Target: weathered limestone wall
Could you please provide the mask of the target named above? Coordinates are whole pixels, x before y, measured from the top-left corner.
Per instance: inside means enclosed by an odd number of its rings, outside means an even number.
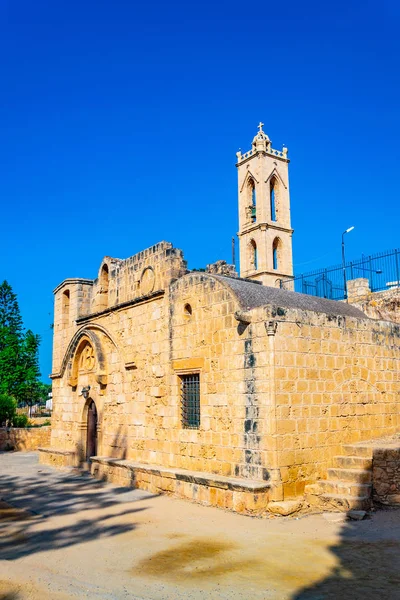
[[[65,320],[57,299],[64,284],[56,292],[56,313],[62,325],[57,331],[53,396],[51,451],[42,453],[42,461],[59,466],[75,464],[86,459],[89,404],[94,401],[98,414],[97,441],[98,473],[127,479],[131,467],[139,484],[186,495],[202,495],[203,501],[213,503],[218,495],[212,487],[228,490],[219,494],[220,505],[230,508],[234,499],[221,477],[262,484],[252,510],[263,510],[269,500],[280,500],[302,495],[305,485],[325,477],[327,469],[345,444],[381,437],[400,430],[399,327],[393,323],[370,320],[351,306],[302,296],[240,280],[199,272],[182,275],[185,268],[182,253],[162,243],[126,261],[108,260],[108,290],[114,290],[108,308],[89,314],[77,313],[73,322]],[[191,429],[182,424],[181,381],[188,374],[200,374],[200,427]],[[137,272],[136,283],[123,287],[123,264],[130,265],[124,276]],[[87,297],[82,306],[98,307],[100,300],[88,304]],[[135,297],[120,303],[129,289]],[[182,471],[192,474],[180,485]],[[165,475],[165,468],[174,470],[175,476]],[[240,493],[251,495],[253,491],[242,489]]]
[[[58,375],[63,368],[62,362],[69,342],[82,325],[82,319],[89,316],[96,318],[119,306],[124,307],[128,304],[150,296],[156,295],[167,287],[172,279],[182,276],[187,270],[182,251],[173,247],[171,243],[161,242],[125,260],[116,259],[106,256],[101,263],[97,279],[67,279],[58,286],[54,292],[55,296],[53,349],[53,374]]]
[[[241,328],[233,313],[240,307],[229,289],[217,281],[199,274],[190,274],[176,282],[172,287],[170,297],[171,330],[170,335],[170,393],[175,416],[174,428],[164,433],[170,441],[173,458],[171,466],[262,480],[267,480],[270,476],[266,467],[271,464],[267,455],[268,449],[267,407],[263,399],[263,390],[259,389],[256,374],[257,351],[254,347],[252,327]],[[197,430],[183,429],[180,425],[180,406],[179,375],[195,371],[200,372],[201,390],[201,427]],[[185,314],[185,304],[190,304],[192,315]]]
[[[348,288],[349,302],[359,308],[368,316],[373,319],[381,319],[400,323],[400,288],[399,286],[380,292],[371,293],[369,285],[369,280],[366,278],[359,278],[357,279],[348,281]]]
[[[50,440],[51,428],[46,426],[45,427],[25,428],[0,428],[0,451],[10,450],[27,451],[33,451],[43,446],[49,446]]]
[[[374,449],[373,454],[373,496],[374,500],[386,505],[396,506],[400,505],[400,446],[399,443],[394,447],[379,447]]]
[[[53,397],[57,397],[52,416],[52,445],[63,450],[76,450],[77,443],[82,449],[86,442],[86,425],[88,401],[95,400],[99,417],[98,436],[98,454],[118,458],[136,456],[136,450],[143,450],[143,460],[151,456],[150,443],[145,450],[143,439],[151,440],[155,429],[168,415],[163,413],[158,397],[165,394],[165,377],[159,367],[166,362],[168,350],[167,338],[168,334],[167,325],[164,315],[166,308],[165,297],[140,302],[122,311],[111,312],[96,318],[95,327],[91,321],[83,330],[81,340],[76,350],[78,355],[74,359],[78,365],[76,379],[69,380],[67,375],[53,380]],[[92,343],[87,336],[89,332],[97,338],[102,349],[104,363],[100,371],[97,357],[90,357],[86,364],[80,360],[86,344]],[[81,389],[90,385],[90,397],[87,401],[80,393]]]
[[[66,280],[55,291],[55,318],[53,362],[53,396],[56,400],[53,415],[52,446],[64,451],[82,451],[86,443],[88,402],[94,400],[99,414],[98,435],[98,451],[114,457],[128,456],[142,450],[145,456],[153,450],[147,446],[144,450],[145,427],[156,428],[159,418],[169,420],[158,399],[165,394],[165,365],[168,360],[168,334],[165,289],[172,280],[186,273],[186,264],[181,251],[166,242],[161,242],[123,261],[106,257],[100,267],[98,280]],[[80,393],[83,387],[90,386],[90,397],[87,402]],[[66,291],[70,302],[66,309]]]
[[[274,317],[278,321],[275,339],[276,445],[285,498],[303,494],[304,485],[319,478],[324,478],[334,456],[341,453],[342,444],[377,438],[400,430],[400,328],[390,323],[331,316],[286,309]]]
[[[204,472],[197,472],[180,469],[171,469],[161,466],[154,467],[132,462],[103,458],[94,458],[91,465],[91,473],[100,479],[104,479],[120,486],[132,486],[147,490],[153,493],[165,493],[192,500],[207,505],[212,505],[231,510],[244,514],[263,514],[268,504],[270,488],[270,483],[219,476],[216,477]]]

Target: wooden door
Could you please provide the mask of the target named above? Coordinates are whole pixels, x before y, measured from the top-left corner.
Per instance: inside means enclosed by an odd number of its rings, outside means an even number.
[[[97,410],[94,401],[91,401],[88,409],[87,432],[87,446],[86,459],[89,460],[91,456],[96,456],[97,452]]]

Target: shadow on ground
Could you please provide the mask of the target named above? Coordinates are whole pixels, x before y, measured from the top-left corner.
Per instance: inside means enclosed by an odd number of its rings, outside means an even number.
[[[3,594],[1,592],[0,594],[0,600],[18,600],[19,596],[18,592],[11,592]]]
[[[25,471],[21,469],[22,475],[0,474],[0,559],[13,560],[42,551],[64,548],[72,545],[121,534],[135,529],[136,525],[129,516],[147,508],[133,505],[135,501],[151,498],[151,494],[130,488],[119,488],[97,480],[84,471],[58,471],[32,463],[32,455]],[[0,600],[8,597],[0,591]],[[119,521],[110,524],[110,519]],[[121,524],[121,517],[126,517]]]
[[[375,513],[372,520],[358,521],[347,521],[343,524],[340,542],[328,548],[337,558],[337,565],[330,575],[321,581],[299,591],[292,596],[292,600],[374,600],[378,598],[384,600],[400,600],[400,510],[396,509]]]

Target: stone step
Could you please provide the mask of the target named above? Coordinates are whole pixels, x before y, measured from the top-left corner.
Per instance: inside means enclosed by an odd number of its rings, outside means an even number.
[[[328,472],[328,480],[340,480],[344,482],[363,483],[370,483],[371,481],[372,474],[370,470],[356,469],[334,468],[329,468],[327,472]]]
[[[373,448],[370,446],[361,446],[353,444],[351,445],[347,445],[343,446],[343,449],[346,454],[350,456],[357,456],[361,457],[370,458],[372,459],[373,455]]]
[[[338,494],[323,493],[320,497],[326,507],[332,510],[339,512],[345,512],[349,510],[369,510],[371,506],[371,501],[370,497],[366,496],[362,496],[358,497]]]
[[[359,469],[372,469],[372,459],[370,458],[359,456],[346,456],[340,455],[342,456],[335,456],[334,458],[338,467],[350,469],[354,468]]]
[[[371,497],[372,485],[370,484],[346,482],[338,480],[323,480],[319,482],[320,488],[322,493],[326,494],[326,493],[330,494],[350,496],[357,497]]]
[[[320,484],[322,480],[319,480],[318,482],[310,484],[306,484],[304,489],[304,493],[307,495],[318,495],[321,493],[321,489]]]

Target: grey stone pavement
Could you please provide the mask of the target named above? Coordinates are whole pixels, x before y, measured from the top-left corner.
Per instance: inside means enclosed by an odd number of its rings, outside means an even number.
[[[74,598],[150,600],[213,599],[352,600],[363,599],[400,600],[400,512],[396,510],[378,512],[362,522],[343,521],[339,516],[312,515],[297,519],[283,518],[255,519],[165,496],[156,496],[143,491],[122,488],[101,482],[78,470],[57,470],[39,465],[37,453],[0,453],[0,600],[66,600]]]

